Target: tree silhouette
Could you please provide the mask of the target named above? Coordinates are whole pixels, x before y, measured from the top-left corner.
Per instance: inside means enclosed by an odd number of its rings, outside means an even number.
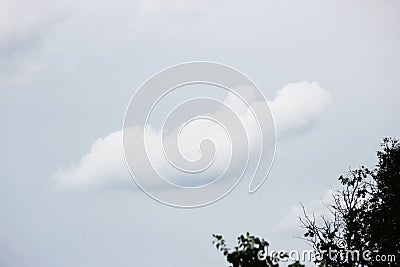
[[[370,201],[371,205],[366,219],[369,225],[367,234],[370,244],[370,248],[375,254],[388,255],[395,255],[398,262],[400,261],[400,146],[399,141],[391,138],[385,138],[382,147],[383,151],[378,151],[377,155],[379,160],[377,167],[372,173],[373,178],[375,182],[375,186]],[[384,266],[378,262],[374,262],[374,266]],[[400,267],[400,264],[395,265]]]
[[[233,250],[228,248],[222,235],[213,235],[214,239],[213,242],[218,250],[220,250],[226,258],[231,267],[252,267],[279,266],[279,261],[283,259],[285,261],[288,257],[287,253],[281,253],[272,255],[268,255],[268,251],[269,243],[265,240],[246,233],[246,235],[241,235],[237,238],[238,244]],[[287,266],[292,267],[300,267],[305,266],[298,263],[300,262],[296,262]]]
[[[333,218],[325,216],[318,218],[308,215],[303,206],[304,217],[300,218],[301,225],[306,229],[305,238],[321,256],[316,262],[325,266],[338,266],[342,267],[353,266],[399,266],[400,252],[400,145],[398,140],[391,138],[383,138],[382,150],[377,152],[378,162],[375,168],[371,170],[363,166],[355,170],[350,170],[346,175],[338,177],[343,187],[333,192],[334,204],[327,207]],[[328,255],[329,251],[336,252]],[[383,262],[382,255],[386,256]],[[366,258],[365,252],[369,252]]]
[[[400,144],[398,140],[393,138],[384,138],[381,146],[381,150],[377,152],[378,163],[372,170],[363,166],[338,177],[342,187],[338,190],[333,191],[333,204],[326,206],[331,216],[324,215],[317,218],[313,215],[308,215],[303,205],[304,216],[300,218],[301,226],[306,229],[304,239],[312,245],[316,253],[315,262],[321,266],[337,267],[384,266],[396,267],[400,266]],[[238,237],[238,245],[233,249],[229,249],[221,235],[213,235],[216,248],[222,252],[231,267],[246,267],[279,266],[280,261],[287,260],[289,254],[285,253],[268,255],[269,242],[247,233]],[[305,266],[297,262],[287,266],[294,267]]]

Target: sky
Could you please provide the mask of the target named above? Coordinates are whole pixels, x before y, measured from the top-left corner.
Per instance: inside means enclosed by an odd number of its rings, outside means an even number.
[[[396,119],[399,112],[400,85],[398,79],[400,72],[400,22],[398,1],[256,1],[252,2],[159,0],[135,1],[101,1],[0,0],[0,120],[2,124],[0,135],[0,266],[34,267],[59,266],[142,266],[226,266],[223,256],[211,245],[213,233],[224,235],[232,248],[236,237],[247,231],[267,239],[274,249],[298,250],[310,248],[298,237],[304,232],[297,226],[301,203],[317,215],[324,212],[323,203],[329,201],[329,190],[338,186],[337,177],[351,168],[376,165],[376,153],[383,136],[399,137],[400,126]],[[152,199],[141,191],[130,176],[123,160],[121,133],[125,112],[132,96],[143,82],[154,74],[172,65],[192,61],[206,61],[217,62],[234,67],[252,79],[267,98],[276,123],[276,155],[266,182],[255,194],[248,194],[249,179],[245,177],[231,193],[212,205],[195,209],[182,209],[166,206]]]

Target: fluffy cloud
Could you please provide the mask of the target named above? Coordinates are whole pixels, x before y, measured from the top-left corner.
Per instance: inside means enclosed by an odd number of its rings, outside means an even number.
[[[51,176],[51,180],[57,188],[81,187],[104,186],[118,186],[129,183],[129,178],[123,157],[122,140],[122,131],[118,131],[109,134],[96,140],[88,153],[81,158],[78,164],[74,164],[70,167],[65,169],[61,168]]]
[[[278,91],[274,100],[269,102],[271,108],[273,112],[278,133],[278,137],[283,137],[296,131],[297,130],[302,130],[313,125],[321,115],[328,105],[331,99],[330,92],[322,87],[316,82],[308,82],[305,81],[301,82],[288,84]]]
[[[80,159],[78,163],[72,165],[68,168],[61,168],[51,175],[51,182],[58,188],[89,187],[120,187],[129,186],[130,180],[123,156],[122,131],[120,130],[98,139],[92,146],[89,152]],[[309,129],[319,118],[330,102],[330,93],[316,82],[300,82],[287,85],[277,92],[277,96],[272,101],[268,101],[275,119],[277,131],[277,137],[285,136],[300,129]],[[164,161],[161,148],[160,132],[149,129],[146,137],[150,144],[148,148],[149,154],[153,159],[152,161],[158,172],[175,178],[174,183],[182,183],[183,178],[178,175],[171,175],[169,167]],[[202,133],[201,128],[187,128],[186,138],[182,138],[180,146],[182,154],[192,160],[200,156],[199,149],[200,140],[210,134],[210,130]],[[240,118],[244,123],[250,139],[250,151],[256,150],[260,143],[256,128],[248,110],[239,105],[235,100],[228,96],[224,103],[236,108]],[[208,171],[218,173],[225,167],[229,153],[229,146],[223,140],[227,138],[222,131],[218,131],[217,127],[211,134],[210,140],[220,140],[222,152],[217,154],[225,157],[215,159],[215,166]],[[174,142],[174,139],[167,137],[165,142]],[[253,109],[257,109],[257,101],[251,105]],[[201,179],[207,179],[209,172]],[[136,129],[142,131],[144,129]]]

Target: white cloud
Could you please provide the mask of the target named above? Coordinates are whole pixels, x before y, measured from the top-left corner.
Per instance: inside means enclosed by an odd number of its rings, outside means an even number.
[[[278,91],[274,100],[269,102],[271,108],[273,112],[278,133],[278,137],[286,136],[292,132],[310,127],[321,115],[331,101],[331,96],[329,91],[320,86],[320,84],[316,82],[308,82],[305,81],[301,82],[288,84]]]
[[[122,142],[122,131],[117,131],[100,138],[93,144],[89,152],[80,159],[79,163],[73,165],[66,169],[61,168],[51,176],[51,182],[53,182],[56,188],[84,187],[101,186],[118,186],[122,184],[128,184],[129,178],[123,157]]]
[[[124,162],[122,140],[122,131],[117,131],[98,139],[92,146],[89,152],[77,163],[68,168],[62,168],[52,174],[51,180],[57,188],[105,186],[106,187],[128,185],[130,179]],[[321,113],[328,105],[330,98],[329,92],[317,83],[301,82],[290,84],[279,90],[275,99],[269,102],[274,116],[278,135],[283,135],[312,125],[320,117]],[[219,173],[224,167],[229,156],[229,147],[224,141],[226,137],[223,132],[217,130],[211,131],[201,131],[201,127],[187,129],[186,138],[182,138],[180,145],[183,155],[192,160],[199,156],[199,140],[211,134],[211,138],[217,144],[223,144],[219,147],[224,151],[216,155],[225,155],[216,159],[215,164],[209,171]],[[171,168],[164,160],[161,148],[160,133],[150,129],[147,135],[149,155],[152,159],[153,164],[162,175],[171,174]],[[245,128],[248,132],[250,140],[250,151],[255,151],[259,145],[258,129],[249,110],[245,109],[229,96],[224,103],[236,109],[242,122],[246,124]],[[180,175],[167,175],[176,179],[172,182],[178,183],[183,182]],[[174,142],[170,133],[165,142]],[[251,104],[253,109],[257,109],[258,101]],[[244,145],[238,149],[245,149]],[[209,173],[204,177],[209,177]],[[141,131],[144,129],[136,129]]]

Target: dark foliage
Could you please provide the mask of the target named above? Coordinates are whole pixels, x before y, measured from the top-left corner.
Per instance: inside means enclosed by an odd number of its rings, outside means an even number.
[[[342,267],[351,266],[399,266],[400,254],[400,145],[397,139],[385,138],[381,144],[382,150],[377,152],[378,162],[377,166],[371,170],[363,166],[356,170],[352,170],[344,176],[340,176],[339,180],[342,185],[342,189],[333,192],[334,204],[327,207],[332,215],[333,219],[325,216],[318,218],[309,215],[304,211],[304,217],[300,219],[302,225],[306,230],[305,239],[310,242],[316,251],[323,256],[316,262],[325,266],[338,266]],[[391,262],[379,260],[383,256],[393,256]],[[330,250],[337,252],[335,257],[331,257],[326,253]],[[349,251],[358,252],[360,256],[356,257],[349,255]],[[368,251],[372,253],[366,258],[362,257],[362,253]]]
[[[238,245],[231,249],[227,248],[225,241],[221,235],[213,235],[214,239],[213,244],[215,244],[216,248],[222,252],[229,264],[233,267],[256,267],[275,266],[279,266],[279,259],[287,259],[287,254],[285,253],[278,255],[274,255],[272,256],[268,255],[268,251],[269,243],[263,239],[253,236],[246,232],[246,235],[242,235],[238,237]],[[295,262],[295,263],[288,265],[290,267],[304,267],[299,262]]]

